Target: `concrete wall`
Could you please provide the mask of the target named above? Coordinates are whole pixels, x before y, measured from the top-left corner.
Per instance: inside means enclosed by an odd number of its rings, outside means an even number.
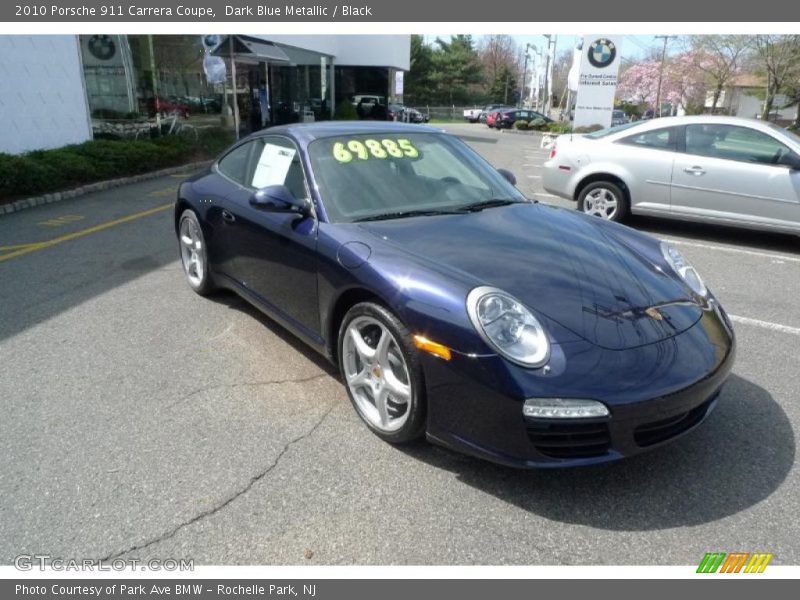
[[[88,114],[77,36],[69,35],[42,36],[30,35],[0,35],[0,152],[15,154],[37,149],[54,148],[91,139],[91,125]]]

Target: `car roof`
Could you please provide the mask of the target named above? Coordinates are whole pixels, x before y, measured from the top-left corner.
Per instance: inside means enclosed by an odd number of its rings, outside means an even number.
[[[690,116],[663,117],[642,121],[627,131],[642,131],[650,129],[659,129],[667,127],[695,124],[721,124],[746,126],[766,131],[771,129],[768,123],[756,119],[716,115],[694,115]]]
[[[309,143],[317,139],[338,136],[355,135],[375,133],[402,134],[421,133],[444,133],[441,129],[421,125],[390,121],[325,121],[312,123],[298,123],[276,126],[257,131],[248,137],[255,138],[268,135],[287,135],[294,138],[303,143]]]

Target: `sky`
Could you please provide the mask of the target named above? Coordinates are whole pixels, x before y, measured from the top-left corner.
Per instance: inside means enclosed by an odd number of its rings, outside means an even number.
[[[664,40],[651,35],[625,35],[621,53],[623,60],[638,60],[650,53],[651,49],[662,49]],[[547,41],[543,35],[511,35],[522,48],[529,43],[536,46],[540,50],[546,47]],[[572,35],[558,35],[556,41],[556,53],[560,54],[563,50],[574,46],[580,36]],[[668,41],[667,54],[674,52],[677,48],[676,39]],[[437,35],[426,35],[425,38],[428,43],[432,43],[436,39]],[[451,35],[439,35],[445,40],[449,39]],[[474,39],[478,40],[481,36],[475,35]]]

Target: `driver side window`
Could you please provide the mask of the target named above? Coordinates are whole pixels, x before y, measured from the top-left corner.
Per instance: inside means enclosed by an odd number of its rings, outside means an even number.
[[[780,165],[785,158],[793,154],[789,148],[769,135],[747,127],[711,124],[691,125],[686,127],[686,152],[690,154],[732,160],[770,165]]]
[[[305,176],[300,159],[300,155],[294,143],[288,139],[279,137],[267,137],[260,140],[258,154],[249,184],[253,188],[260,189],[272,185],[285,185],[297,199],[309,198]]]

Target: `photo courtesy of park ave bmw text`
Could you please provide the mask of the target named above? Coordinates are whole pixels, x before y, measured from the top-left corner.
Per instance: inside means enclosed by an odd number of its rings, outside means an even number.
[[[682,0],[649,6],[630,0],[558,4],[388,2],[141,1],[51,0],[0,6],[0,448],[0,589],[13,598],[291,598],[300,600],[502,595],[619,593],[672,598],[707,580],[734,597],[750,586],[783,587],[800,576],[800,469],[796,453],[800,414],[800,7],[767,0],[757,6]]]

